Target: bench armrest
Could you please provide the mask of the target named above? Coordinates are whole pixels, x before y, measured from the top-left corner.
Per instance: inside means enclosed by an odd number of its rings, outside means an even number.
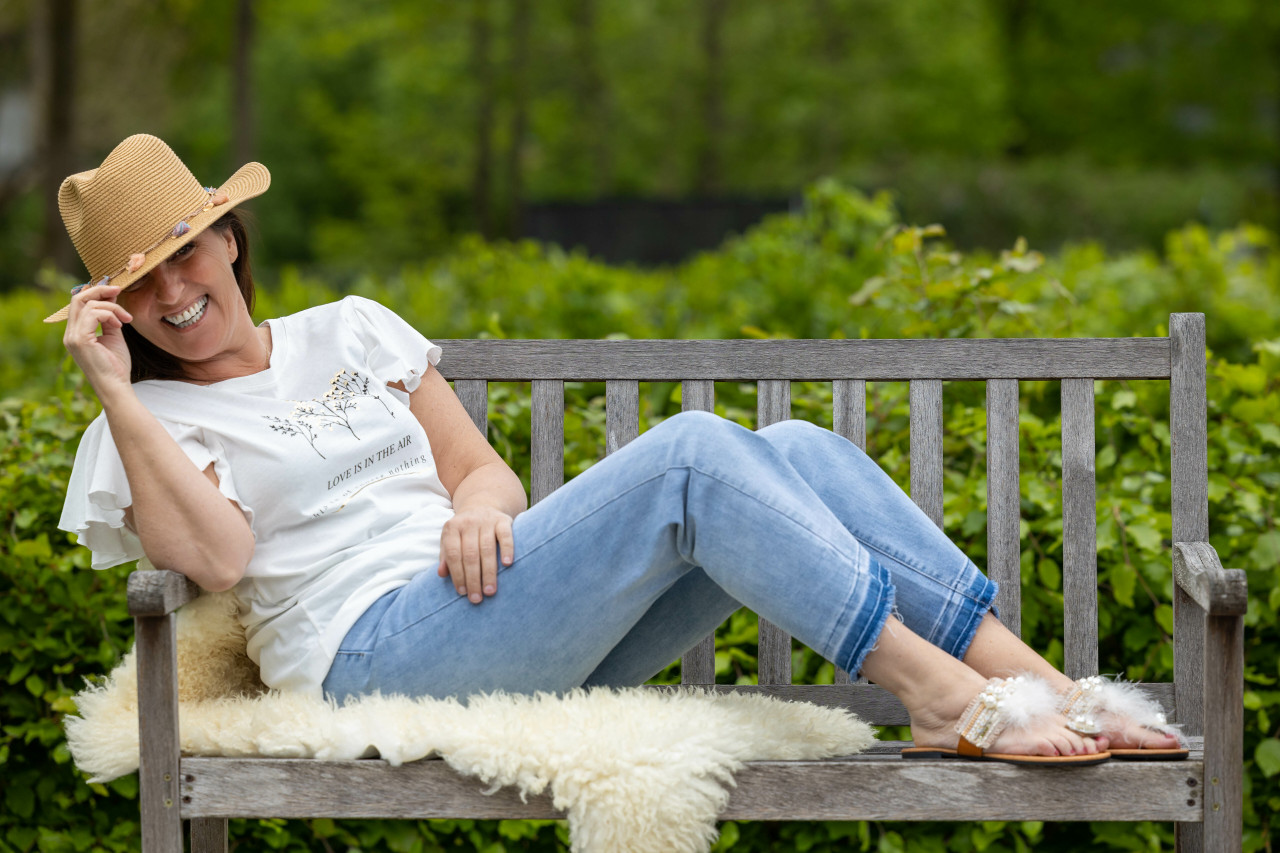
[[[1173,546],[1173,566],[1175,582],[1209,615],[1243,615],[1247,608],[1247,583],[1244,571],[1239,569],[1224,569],[1214,548],[1208,542],[1176,542]]]
[[[140,569],[131,573],[128,580],[127,595],[129,614],[134,617],[163,616],[176,610],[184,604],[196,598],[202,592],[195,583],[182,574],[168,570]]]

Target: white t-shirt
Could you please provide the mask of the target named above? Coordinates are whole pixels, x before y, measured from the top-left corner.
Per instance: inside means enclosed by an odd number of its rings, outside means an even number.
[[[213,464],[223,494],[242,509],[256,539],[255,550],[243,579],[235,588],[248,638],[248,651],[269,687],[318,694],[343,636],[379,596],[438,566],[440,529],[453,512],[449,494],[440,481],[425,432],[408,407],[408,395],[386,385],[399,380],[411,392],[442,351],[377,302],[355,296],[268,322],[274,343],[268,370],[206,386],[156,380],[134,384],[139,398],[181,446],[198,470]],[[106,568],[143,556],[138,538],[124,526],[124,509],[132,504],[127,478],[104,416],[98,416],[87,429],[79,447],[60,524],[93,551],[93,568]]]

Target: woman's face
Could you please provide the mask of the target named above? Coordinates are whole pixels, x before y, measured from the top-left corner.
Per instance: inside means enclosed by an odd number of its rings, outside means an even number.
[[[227,357],[244,348],[255,331],[236,281],[232,265],[239,254],[231,229],[220,230],[211,226],[147,274],[120,293],[118,301],[133,317],[132,326],[142,337],[189,365],[208,364]]]

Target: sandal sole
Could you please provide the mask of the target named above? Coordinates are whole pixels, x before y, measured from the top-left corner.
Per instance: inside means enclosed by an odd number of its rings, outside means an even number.
[[[993,753],[985,753],[979,756],[962,755],[955,750],[940,748],[908,747],[901,751],[901,758],[912,760],[932,759],[959,760],[981,762],[995,762],[1022,765],[1051,766],[1069,766],[1073,767],[1098,765],[1110,760],[1112,754],[1108,752],[1086,755],[1060,756],[1039,756]]]
[[[1181,749],[1111,749],[1110,753],[1112,757],[1118,760],[1137,761],[1177,761],[1189,759],[1189,750]]]

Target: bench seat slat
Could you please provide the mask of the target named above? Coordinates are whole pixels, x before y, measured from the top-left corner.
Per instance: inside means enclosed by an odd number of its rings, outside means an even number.
[[[1197,756],[1182,762],[1111,762],[1100,766],[1060,771],[1022,768],[991,762],[906,761],[895,757],[874,755],[852,759],[748,762],[738,774],[722,819],[785,820],[972,820],[977,813],[990,820],[1129,820],[1192,821],[1202,819],[1203,761]],[[308,817],[369,818],[563,819],[546,793],[523,802],[513,786],[485,795],[486,783],[460,775],[441,760],[425,760],[394,768],[379,760],[333,762],[302,759],[187,759],[182,762],[182,817],[304,818]]]
[[[1020,493],[1018,380],[998,379],[987,382],[987,486],[988,490],[987,575],[1000,585],[996,601],[1002,623],[1015,635],[1020,636],[1021,583],[1020,564]]]
[[[1096,458],[1093,381],[1089,379],[1065,379],[1061,386],[1062,408],[1063,571],[1064,619],[1064,671],[1072,680],[1098,673],[1096,514]]]
[[[796,381],[829,381],[836,379],[903,381],[918,379],[982,380],[993,378],[1056,379],[1068,377],[1168,379],[1170,372],[1170,351],[1168,338],[1122,338],[1112,339],[801,340],[439,340],[444,355],[437,368],[448,379],[484,379],[496,381],[633,379],[643,381],[678,381],[692,379],[747,381],[787,378]]]

